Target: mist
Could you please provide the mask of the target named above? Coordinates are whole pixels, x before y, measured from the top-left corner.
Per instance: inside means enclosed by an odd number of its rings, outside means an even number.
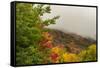
[[[71,32],[82,36],[91,38],[96,39],[96,8],[90,7],[83,7],[69,6],[64,6],[54,5],[49,6],[51,7],[51,13],[49,14],[44,14],[42,18],[43,18],[43,20],[54,17],[54,16],[58,16],[59,14],[60,18],[56,21],[56,24],[53,24],[52,26],[52,24],[46,27],[47,28],[53,29],[57,29],[62,31],[66,33],[67,32]]]

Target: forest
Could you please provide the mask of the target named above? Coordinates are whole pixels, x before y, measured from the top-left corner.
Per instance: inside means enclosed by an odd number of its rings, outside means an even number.
[[[23,65],[40,64],[58,63],[79,62],[90,61],[95,61],[97,60],[96,55],[96,40],[94,40],[90,38],[83,37],[74,33],[65,33],[59,30],[45,28],[45,26],[48,26],[52,24],[54,25],[58,22],[55,21],[61,17],[59,16],[53,16],[55,17],[48,19],[44,20],[43,21],[41,17],[45,14],[50,14],[52,10],[51,11],[50,5],[39,4],[21,3],[17,3],[16,6],[16,65]]]

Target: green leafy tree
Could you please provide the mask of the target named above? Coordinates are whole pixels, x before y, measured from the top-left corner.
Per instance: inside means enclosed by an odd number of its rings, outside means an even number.
[[[39,44],[39,42],[42,38],[42,34],[41,33],[43,32],[44,26],[46,26],[51,24],[55,24],[55,20],[59,18],[59,16],[57,16],[51,19],[48,19],[44,21],[41,19],[41,15],[42,17],[44,13],[50,13],[51,10],[49,5],[32,4],[25,3],[17,3],[16,6],[16,64],[19,65],[34,64],[38,64],[42,63],[44,58],[42,52],[39,52],[38,48]]]

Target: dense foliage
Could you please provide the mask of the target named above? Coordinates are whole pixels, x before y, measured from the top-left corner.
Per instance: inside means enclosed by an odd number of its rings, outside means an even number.
[[[56,16],[51,19],[42,20],[41,16],[43,16],[43,14],[47,13],[51,13],[51,10],[49,5],[32,4],[24,3],[17,3],[16,6],[16,64],[19,65],[35,64],[39,64],[54,63],[72,62],[87,61],[95,61],[96,59],[96,46],[95,44],[91,45],[85,50],[82,51],[78,54],[76,54],[68,52],[67,48],[62,44],[53,44],[53,39],[54,39],[52,35],[49,32],[49,30],[44,28],[44,26],[47,26],[51,24],[55,24],[57,18],[58,20],[59,16]]]
[[[16,6],[16,45],[17,43],[16,48],[16,54],[17,58],[16,59],[16,63],[21,65],[24,64],[38,64],[43,62],[44,57],[41,53],[41,52],[38,51],[39,45],[38,43],[42,40],[43,36],[42,35],[43,30],[44,32],[43,27],[46,26],[47,26],[51,24],[55,24],[55,20],[60,17],[58,16],[57,16],[51,19],[48,19],[44,21],[42,21],[41,16],[45,13],[50,13],[50,9],[51,10],[49,5],[44,6],[44,5],[29,4],[23,3],[18,3]]]

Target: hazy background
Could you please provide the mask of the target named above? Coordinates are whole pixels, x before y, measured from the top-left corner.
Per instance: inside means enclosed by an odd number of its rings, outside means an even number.
[[[44,16],[42,17],[44,20],[48,18],[51,18],[57,15],[61,16],[60,17],[56,22],[56,24],[52,25],[50,25],[46,28],[51,28],[60,30],[64,32],[70,32],[78,34],[85,37],[89,37],[95,39],[96,39],[96,8],[90,7],[82,7],[68,6],[63,6],[55,5],[51,5],[51,14],[44,14]]]

